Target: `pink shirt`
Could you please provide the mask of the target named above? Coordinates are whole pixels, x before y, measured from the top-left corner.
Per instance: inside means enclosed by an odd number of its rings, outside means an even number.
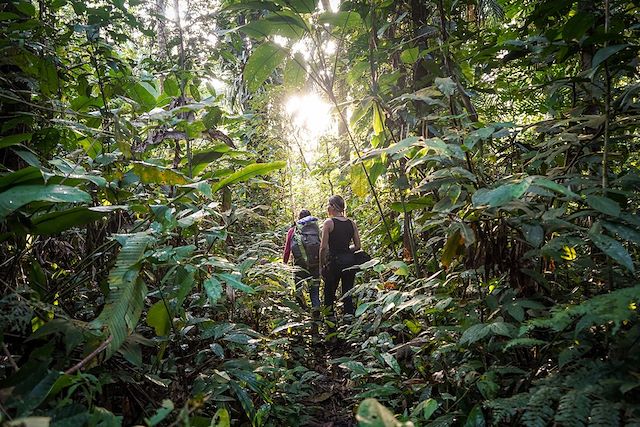
[[[291,227],[288,231],[285,243],[283,258],[283,263],[288,263],[290,255],[291,255],[291,248],[292,238],[294,234],[295,228],[296,227]]]

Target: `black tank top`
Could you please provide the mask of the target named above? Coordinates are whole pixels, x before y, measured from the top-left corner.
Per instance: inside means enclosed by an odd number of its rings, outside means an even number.
[[[354,229],[351,220],[342,221],[332,218],[333,224],[334,225],[333,230],[329,235],[329,250],[331,254],[337,254],[350,252],[349,249],[349,245],[354,235]]]

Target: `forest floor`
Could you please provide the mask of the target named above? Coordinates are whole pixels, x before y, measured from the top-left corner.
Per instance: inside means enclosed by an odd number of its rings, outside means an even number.
[[[294,356],[295,362],[319,374],[313,381],[314,393],[304,403],[306,420],[303,425],[310,427],[351,427],[357,425],[353,408],[357,401],[355,397],[356,392],[353,388],[353,383],[348,377],[348,372],[338,366],[341,364],[340,358],[352,356],[353,351],[349,342],[341,337],[331,342],[326,341],[321,331],[319,339],[313,340],[310,335],[303,336],[304,344]]]

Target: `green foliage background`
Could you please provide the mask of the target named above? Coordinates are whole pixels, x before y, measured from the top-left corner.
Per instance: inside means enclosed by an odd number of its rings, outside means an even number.
[[[637,2],[616,0],[341,1],[336,11],[326,1],[141,1],[11,0],[0,5],[0,286],[0,422],[4,425],[354,425],[374,426],[445,425],[608,426],[640,424],[637,246],[640,242],[638,151],[638,55],[640,19]],[[294,302],[291,267],[281,264],[280,247],[296,208],[305,206],[322,215],[326,196],[343,193],[373,260],[361,267],[353,294],[358,307],[353,321],[339,323],[337,349],[311,339],[311,317]],[[290,94],[313,91],[332,104],[337,133],[318,140],[319,157],[309,164],[294,145],[283,105]]]

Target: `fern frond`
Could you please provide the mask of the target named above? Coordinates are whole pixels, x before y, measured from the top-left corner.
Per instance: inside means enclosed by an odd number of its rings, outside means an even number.
[[[535,390],[528,402],[527,406],[522,418],[523,424],[528,427],[545,427],[553,417],[555,412],[555,401],[559,399],[561,392],[559,388],[547,386],[542,386]]]
[[[142,312],[147,291],[146,285],[138,277],[146,248],[153,241],[152,237],[145,233],[136,233],[128,235],[120,236],[119,240],[124,242],[113,269],[109,273],[108,282],[110,291],[105,306],[99,316],[93,321],[93,325],[98,328],[105,326],[113,338],[106,351],[108,358],[123,344],[126,338],[133,330],[137,324]]]
[[[632,287],[619,289],[605,294],[598,295],[577,305],[572,305],[556,308],[550,318],[543,319],[539,319],[529,322],[529,330],[531,327],[550,328],[556,331],[561,331],[571,324],[577,318],[581,319],[576,326],[576,335],[593,324],[604,325],[609,323],[613,324],[612,334],[615,334],[625,320],[629,320],[635,313],[629,308],[631,304],[637,301],[640,294],[640,285]]]
[[[620,425],[620,417],[619,404],[604,400],[599,400],[593,404],[589,419],[589,427],[615,427]]]
[[[491,409],[492,425],[499,425],[499,424],[511,422],[517,414],[517,413],[525,408],[530,398],[529,393],[520,393],[507,398],[501,398],[492,400],[485,403],[484,407]]]
[[[561,398],[555,417],[555,422],[562,426],[571,427],[583,427],[586,425],[591,409],[591,401],[588,395],[582,391],[578,390],[571,390]]]

